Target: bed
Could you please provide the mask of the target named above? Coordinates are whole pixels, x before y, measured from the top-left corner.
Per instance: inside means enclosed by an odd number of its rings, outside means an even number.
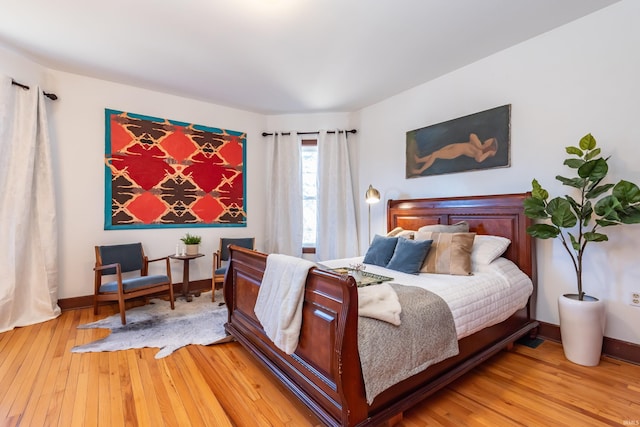
[[[279,350],[265,334],[254,313],[254,308],[267,259],[267,254],[231,246],[230,262],[224,284],[224,294],[229,312],[226,331],[267,368],[325,424],[331,426],[356,426],[375,425],[400,420],[403,412],[453,381],[501,350],[510,348],[515,341],[525,336],[535,336],[539,323],[532,318],[535,312],[536,282],[534,241],[525,231],[530,222],[523,212],[523,201],[529,194],[524,194],[427,199],[389,200],[387,208],[387,229],[391,230],[400,227],[406,230],[416,230],[429,224],[453,224],[463,221],[468,222],[470,230],[480,235],[493,235],[507,238],[512,242],[502,256],[511,261],[532,280],[533,290],[525,306],[501,322],[464,337],[458,341],[459,353],[436,364],[384,390],[371,403],[367,402],[358,346],[358,288],[353,277],[321,268],[312,268],[306,278],[299,344],[294,353],[289,355]]]

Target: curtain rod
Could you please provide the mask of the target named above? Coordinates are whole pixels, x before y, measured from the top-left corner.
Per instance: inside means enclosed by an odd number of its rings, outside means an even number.
[[[358,132],[355,128],[350,130],[341,130],[337,131],[339,133],[350,133],[354,134]],[[314,132],[297,132],[298,135],[319,134],[319,130]],[[274,135],[273,134],[273,133],[262,132],[262,137]],[[290,132],[282,132],[281,135],[290,135]],[[337,132],[335,131],[327,131],[327,133],[332,134]]]
[[[43,94],[48,98],[52,100],[57,100],[58,98],[56,94],[43,91]],[[31,88],[28,86],[23,84],[16,81],[12,79],[12,84],[22,88],[26,90],[28,90]]]

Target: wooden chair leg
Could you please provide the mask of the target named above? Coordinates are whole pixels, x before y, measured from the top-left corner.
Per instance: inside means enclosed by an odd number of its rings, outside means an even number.
[[[175,301],[173,289],[173,285],[172,283],[169,287],[170,305],[172,310],[176,309],[175,308],[174,299]]]
[[[120,295],[118,301],[122,325],[125,325],[126,323],[125,304],[124,299],[122,295]]]
[[[216,288],[215,275],[212,279],[212,302],[215,302],[215,292]]]

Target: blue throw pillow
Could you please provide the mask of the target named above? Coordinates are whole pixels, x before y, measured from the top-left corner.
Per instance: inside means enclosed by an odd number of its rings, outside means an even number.
[[[395,248],[394,254],[386,267],[389,269],[411,274],[417,274],[420,270],[432,244],[432,240],[423,240],[417,241],[404,238],[400,238]]]
[[[368,264],[377,265],[385,268],[386,266],[393,255],[398,239],[397,237],[384,237],[376,234],[364,258],[363,263]]]

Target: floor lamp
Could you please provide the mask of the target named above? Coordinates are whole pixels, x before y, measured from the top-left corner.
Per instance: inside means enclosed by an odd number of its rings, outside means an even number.
[[[369,241],[368,239],[369,245],[371,242],[371,205],[380,201],[380,194],[378,190],[372,187],[371,183],[368,189],[365,194],[365,200],[368,205],[368,235]]]

